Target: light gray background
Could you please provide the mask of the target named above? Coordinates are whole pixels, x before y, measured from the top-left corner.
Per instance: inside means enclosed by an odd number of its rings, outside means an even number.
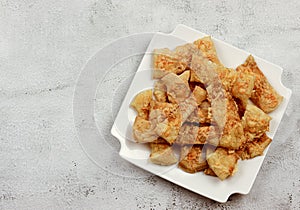
[[[163,0],[149,1],[125,1],[117,0],[95,1],[86,0],[60,1],[0,0],[0,209],[151,209],[196,209],[200,208],[215,209],[264,209],[272,207],[276,209],[300,209],[300,164],[299,160],[300,110],[300,11],[300,3],[296,0],[275,2],[270,0],[256,1],[193,1],[183,0],[175,2]],[[121,177],[105,171],[89,160],[80,147],[73,124],[72,101],[76,80],[88,59],[106,44],[117,38],[134,33],[147,32],[171,32],[178,23],[182,23],[239,47],[279,65],[285,69],[281,79],[285,85],[293,90],[292,99],[251,192],[247,195],[233,195],[226,204],[220,204],[184,189],[157,177],[148,175],[139,179]]]

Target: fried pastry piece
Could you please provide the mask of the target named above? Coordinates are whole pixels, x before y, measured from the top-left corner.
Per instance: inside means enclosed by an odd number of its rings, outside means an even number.
[[[217,176],[211,168],[208,168],[204,170],[204,174],[212,176],[216,176],[215,177]]]
[[[174,51],[172,51],[166,48],[162,49],[158,49],[154,50],[154,68],[155,70],[153,74],[153,78],[156,79],[161,78],[167,74],[168,73],[173,73],[178,75],[180,74],[187,69],[191,61],[192,57],[192,55],[198,52],[199,52],[199,50],[196,45],[192,44],[187,44],[180,46],[176,47]]]
[[[134,99],[133,100],[130,105],[138,112],[138,116],[142,117],[144,119],[148,119],[150,106],[150,102],[152,101],[152,90],[145,90],[136,95]]]
[[[221,63],[218,61],[213,43],[210,37],[205,37],[205,38],[197,40],[196,40],[194,44],[187,44],[177,47],[176,46],[175,53],[177,57],[178,57],[180,61],[186,64],[188,66],[185,68],[189,68],[191,69],[190,83],[191,82],[199,82],[203,83],[204,82],[199,79],[199,75],[192,69],[194,68],[190,68],[192,60],[193,56],[197,55],[204,59],[207,65],[207,63],[217,65]]]
[[[193,94],[195,98],[198,105],[199,105],[207,98],[207,94],[206,90],[205,90],[199,86],[196,86],[193,91]]]
[[[178,104],[182,118],[182,122],[184,122],[188,117],[195,109],[197,106],[196,100],[194,96],[192,95],[188,85],[181,79],[176,75],[172,74],[167,74],[161,79],[167,90],[168,99],[171,103]]]
[[[211,117],[212,119],[211,112],[211,106],[209,102],[207,101],[203,101],[200,105],[198,111],[198,115],[200,120],[198,121],[201,123],[211,123]]]
[[[244,130],[238,113],[238,109],[236,103],[228,93],[226,93],[226,100],[225,98],[226,103],[225,124],[224,126],[222,135],[219,141],[219,145],[228,149],[232,149],[234,150],[239,148],[246,140],[245,136],[244,135]]]
[[[178,135],[182,121],[182,118],[179,107],[177,104],[166,103],[162,102],[152,101],[150,105],[150,112],[149,119],[151,123],[151,124],[155,125],[155,129],[156,134],[163,138],[171,144],[175,141]]]
[[[184,124],[181,128],[178,137],[175,142],[177,144],[182,145],[191,144],[189,145],[198,144],[205,144],[208,137],[209,133],[211,130],[210,126],[204,126],[200,127],[196,125],[189,124]]]
[[[150,142],[151,151],[150,158],[149,158],[151,162],[158,165],[162,165],[166,166],[174,164],[178,161],[173,150],[171,146],[167,144],[151,143]]]
[[[133,125],[133,135],[135,139],[138,143],[144,143],[151,142],[157,139],[158,137],[158,136],[155,131],[155,126],[151,124],[151,122],[147,120],[146,121],[143,117],[137,116]]]
[[[221,81],[225,90],[231,92],[231,90],[234,84],[237,77],[237,74],[235,70],[233,69],[227,68],[222,65],[217,65],[216,70],[217,73],[219,78]]]
[[[178,165],[181,169],[189,173],[195,173],[203,170],[207,168],[208,166],[206,161],[204,157],[202,157],[201,150],[202,152],[200,145],[195,145],[193,146],[183,146],[181,150],[180,161]]]
[[[249,73],[255,76],[254,89],[254,91],[251,96],[251,99],[255,105],[256,105],[266,113],[269,113],[276,109],[279,105],[283,99],[283,97],[277,93],[275,89],[270,84],[265,76],[259,68],[256,63],[252,55],[249,55],[244,64],[238,66],[236,70],[239,72]]]
[[[137,116],[134,123],[133,128],[133,134],[137,142],[142,143],[152,142],[153,141],[160,137],[164,138],[170,145],[176,140],[181,124],[181,114],[178,105],[164,102],[151,101],[150,105],[149,120],[146,120],[141,117]]]
[[[218,177],[219,179],[223,180],[230,176],[232,176],[237,170],[237,164],[239,157],[236,153],[233,153],[229,154],[227,150],[223,148],[217,148],[214,153],[210,154],[207,158],[207,161],[209,166]]]
[[[203,142],[197,141],[197,139],[199,127],[197,126],[187,124],[183,124],[180,129],[179,134],[175,142],[175,143],[180,145],[189,144],[200,144]]]
[[[209,124],[211,121],[211,107],[208,101],[203,101],[198,108],[197,107],[193,113],[187,118],[187,122],[191,123],[200,124]]]
[[[237,153],[243,160],[245,159],[249,159],[254,158],[254,157],[263,155],[263,153],[267,146],[271,143],[272,139],[270,138],[264,133],[260,138],[256,139],[251,142],[247,142],[241,149],[237,151]]]
[[[187,65],[179,60],[175,53],[170,50],[166,48],[162,49],[158,49],[154,50],[154,59],[153,63],[154,67],[153,78],[156,79],[162,78],[165,74],[169,73],[180,74],[186,69]]]
[[[154,97],[156,100],[156,101],[161,102],[167,102],[167,92],[166,87],[163,82],[164,81],[158,80],[154,83],[154,89],[153,93]]]
[[[255,105],[248,104],[246,108],[246,110],[242,119],[242,123],[244,128],[245,135],[247,139],[247,141],[252,141],[253,139],[261,137],[266,131],[269,131],[269,123],[272,118],[267,114],[265,113]]]
[[[167,88],[165,82],[165,80],[159,79],[161,80],[157,80],[154,84],[154,89],[153,94],[155,99],[160,102],[167,102],[168,98],[167,92]],[[188,88],[189,84],[188,83],[190,75],[190,71],[184,71],[183,73],[178,76],[181,80],[180,83],[183,83],[179,85],[181,86],[182,85],[186,85]],[[171,102],[175,103],[175,99],[173,99],[171,95],[169,97],[171,98]]]
[[[244,109],[246,108],[248,101],[248,100],[251,96],[253,92],[254,84],[255,80],[255,76],[252,75],[247,73],[238,72],[237,75],[236,79],[233,84],[231,91],[232,95],[236,98],[238,98],[241,104],[241,108]]]
[[[172,74],[166,74],[161,80],[162,82],[166,87],[168,98],[168,99],[171,103],[175,103],[179,104],[185,101],[191,94],[191,92],[186,82],[181,79],[176,75]]]
[[[204,57],[217,64],[221,64],[217,56],[217,53],[213,42],[210,36],[206,36],[208,37],[204,37],[195,41],[194,40],[194,45],[196,45],[198,49],[202,52]]]
[[[198,53],[199,53],[199,49],[193,44],[190,43],[186,44],[179,46],[175,48],[174,52],[179,60],[183,63],[187,65],[187,67],[185,68],[189,69],[189,66],[191,62],[193,54]]]

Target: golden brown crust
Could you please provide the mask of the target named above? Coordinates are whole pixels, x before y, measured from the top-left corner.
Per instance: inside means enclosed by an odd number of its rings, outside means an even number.
[[[184,124],[181,128],[177,139],[175,143],[180,145],[184,145],[191,144],[189,145],[198,144],[205,144],[208,137],[210,130],[211,132],[211,127],[209,126],[205,126],[199,127],[196,125]]]
[[[235,70],[233,69],[227,68],[221,65],[217,65],[216,70],[217,73],[219,78],[222,83],[225,90],[230,92],[234,84],[237,77],[237,74]]]
[[[275,89],[270,84],[265,76],[259,68],[252,55],[249,55],[245,63],[237,67],[237,71],[240,72],[249,73],[255,76],[254,91],[251,96],[251,100],[260,108],[266,113],[269,113],[275,110],[279,105],[283,99],[283,97],[277,93]]]
[[[230,153],[225,149],[221,148],[217,148],[215,151],[215,152],[208,156],[207,161],[209,166],[218,177],[219,178],[222,180],[226,179],[229,176],[231,176],[236,172],[237,168],[237,164],[239,157],[236,153]]]
[[[244,109],[246,108],[248,101],[248,100],[251,96],[253,92],[255,79],[255,76],[252,75],[248,73],[244,73],[238,72],[237,75],[236,79],[233,84],[231,91],[232,95],[236,98],[238,98],[241,103],[241,108]]]
[[[152,124],[156,125],[156,129],[155,130],[156,134],[163,138],[171,144],[175,141],[178,135],[181,124],[181,119],[182,119],[180,111],[178,105],[176,104],[152,101],[151,104],[149,120],[150,120]]]
[[[225,123],[223,130],[223,133],[219,141],[219,146],[221,146],[230,149],[237,149],[246,141],[242,124],[238,113],[238,109],[236,104],[235,102],[230,95],[230,94],[226,93],[226,104]]]
[[[144,143],[151,142],[157,139],[158,137],[150,121],[146,120],[143,118],[139,116],[137,116],[133,125],[133,135],[135,139],[138,143]]]
[[[191,93],[190,89],[187,83],[185,82],[176,75],[172,74],[166,74],[161,80],[165,86],[166,86],[168,99],[170,103],[178,104],[180,111],[182,115],[182,121],[184,122],[188,117],[195,109],[197,106],[196,100]]]
[[[211,107],[210,103],[206,100],[202,102],[199,107],[195,109],[193,113],[188,117],[187,122],[194,123],[206,124],[210,124],[211,122]]]
[[[204,37],[195,41],[194,40],[194,45],[196,45],[198,49],[202,52],[204,57],[215,63],[220,64],[222,64],[221,63],[218,58],[214,43],[213,42],[210,36],[206,36],[208,37]]]
[[[204,157],[203,159],[201,152],[202,153],[201,147],[199,145],[195,145],[193,146],[186,146],[182,147],[181,152],[180,161],[178,165],[181,169],[189,173],[195,173],[203,170],[207,168],[208,166],[206,161]]]
[[[172,165],[176,163],[178,161],[173,150],[171,146],[167,144],[151,143],[150,142],[151,151],[150,158],[149,158],[151,162],[155,164],[167,166],[168,165]]]
[[[153,78],[156,79],[162,78],[165,74],[169,73],[180,74],[186,69],[187,65],[186,63],[180,62],[178,58],[175,53],[166,48],[162,49],[158,49],[154,50],[153,63],[154,67]]]
[[[148,119],[150,106],[150,102],[152,101],[152,90],[146,90],[137,94],[133,100],[130,105],[138,112],[138,116],[142,117],[144,119]]]
[[[246,143],[241,149],[237,151],[237,153],[243,160],[245,159],[249,159],[254,158],[254,157],[263,155],[264,150],[265,150],[270,143],[271,143],[272,139],[270,138],[264,133],[260,138],[256,139],[251,142]]]
[[[247,139],[247,141],[252,141],[253,139],[261,137],[266,131],[269,131],[269,123],[271,119],[271,117],[265,113],[255,105],[248,104],[246,108],[246,110],[242,119],[242,123],[244,128],[245,135]]]

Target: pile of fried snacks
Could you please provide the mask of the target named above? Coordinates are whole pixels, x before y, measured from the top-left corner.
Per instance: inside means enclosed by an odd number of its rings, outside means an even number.
[[[130,105],[137,113],[133,127],[133,135],[137,143],[148,143],[151,150],[150,161],[155,164],[167,166],[178,163],[178,167],[187,172],[194,173],[202,171],[206,174],[223,180],[233,175],[237,170],[238,159],[250,159],[261,155],[272,140],[266,134],[269,129],[271,118],[268,114],[276,109],[283,99],[270,84],[265,76],[259,68],[253,56],[249,56],[246,61],[235,69],[227,68],[220,62],[212,39],[208,36],[195,41],[191,43],[176,47],[173,51],[166,48],[153,50],[153,77],[155,81],[153,89],[145,90],[137,94]],[[175,154],[179,149],[180,155]]]

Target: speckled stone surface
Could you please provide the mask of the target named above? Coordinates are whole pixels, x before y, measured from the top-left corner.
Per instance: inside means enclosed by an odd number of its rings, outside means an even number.
[[[187,0],[175,1],[158,0],[152,1],[129,1],[113,0],[99,1],[83,0],[66,1],[50,0],[46,1],[26,0],[17,1],[9,0],[0,0],[0,167],[0,209],[227,209],[300,209],[300,66],[300,4],[298,0],[285,1],[281,0],[276,2],[268,0],[256,1],[191,1]],[[248,195],[232,195],[226,204],[218,203],[191,192],[132,166],[130,177],[113,174],[120,158],[116,155],[105,164],[111,168],[107,170],[94,164],[83,151],[79,143],[74,125],[72,107],[74,90],[78,76],[88,59],[108,43],[120,37],[135,33],[160,31],[170,33],[178,23],[182,23],[239,47],[279,65],[284,68],[282,82],[293,91],[292,98],[275,137],[252,189]],[[136,61],[130,65],[135,66]]]

